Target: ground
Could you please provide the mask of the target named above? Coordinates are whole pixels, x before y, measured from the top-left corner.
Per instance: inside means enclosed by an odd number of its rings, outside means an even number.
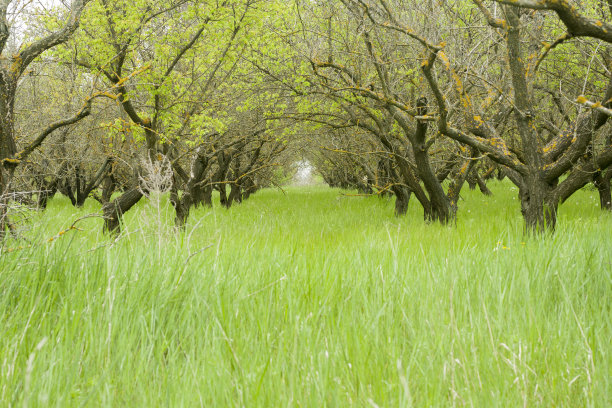
[[[584,189],[561,208],[558,229],[552,236],[525,237],[515,192],[509,184],[494,182],[492,198],[464,189],[456,227],[424,223],[416,200],[405,218],[393,217],[393,202],[316,186],[262,191],[238,207],[195,210],[184,233],[172,230],[172,211],[163,197],[159,206],[144,203],[126,217],[125,233],[116,240],[102,235],[100,218],[86,218],[76,224],[79,229],[63,232],[77,219],[100,209],[94,201],[80,211],[71,207],[65,198],[54,199],[46,212],[31,214],[28,242],[9,241],[0,257],[0,392],[1,406],[300,406],[304,407],[539,406],[612,406],[612,215],[599,211],[596,192]]]

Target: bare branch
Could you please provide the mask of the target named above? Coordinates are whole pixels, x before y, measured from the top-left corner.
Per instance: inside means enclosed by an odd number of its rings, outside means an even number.
[[[504,20],[496,18],[493,15],[485,6],[482,0],[472,0],[477,6],[482,13],[487,19],[489,25],[495,28],[502,29],[507,29],[507,22]]]
[[[570,34],[576,37],[591,37],[600,39],[612,44],[612,25],[603,21],[589,18],[579,13],[578,9],[566,0],[493,0],[498,3],[525,8],[540,10],[551,10],[555,12],[566,26]]]
[[[612,116],[612,109],[606,107],[600,102],[592,102],[588,100],[583,96],[579,96],[577,99],[577,102],[587,107],[595,110],[603,114],[608,116]],[[606,103],[609,102],[608,100]]]
[[[32,61],[45,51],[55,46],[66,42],[79,26],[81,14],[89,0],[73,0],[70,11],[70,15],[64,26],[60,29],[33,43],[22,50],[15,56],[11,74],[15,80],[20,77]]]
[[[12,0],[0,0],[0,55],[3,51],[9,36],[9,30],[8,23],[6,18],[8,6]]]

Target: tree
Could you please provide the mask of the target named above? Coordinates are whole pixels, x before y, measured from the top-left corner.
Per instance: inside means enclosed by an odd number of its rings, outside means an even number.
[[[144,193],[140,180],[148,177],[141,163],[169,160],[173,171],[173,190],[172,201],[177,211],[177,224],[184,224],[191,206],[210,201],[211,184],[216,184],[224,192],[226,183],[217,179],[210,183],[209,170],[216,164],[216,176],[224,179],[240,155],[227,155],[238,147],[248,149],[253,141],[249,137],[261,134],[258,123],[242,126],[250,129],[241,135],[246,143],[223,140],[233,121],[247,118],[236,113],[253,108],[240,99],[240,85],[230,81],[243,74],[240,56],[249,40],[258,36],[263,16],[258,7],[277,4],[267,0],[227,0],[222,2],[202,0],[178,0],[168,3],[149,1],[102,0],[93,4],[85,17],[87,27],[64,52],[67,58],[75,59],[80,66],[92,73],[102,75],[117,91],[117,102],[129,119],[126,123],[142,146],[141,154],[132,165],[135,170],[131,186],[121,195],[103,207],[106,231],[119,230],[121,215],[128,211],[142,198]],[[233,167],[232,172],[235,178],[230,185],[238,189],[239,168]],[[129,81],[126,75],[142,72],[140,82]],[[235,192],[229,203],[241,195]]]
[[[37,203],[40,208],[45,208],[47,202],[55,193],[59,192],[68,197],[73,205],[80,207],[116,165],[121,153],[113,149],[106,128],[100,124],[115,118],[116,109],[92,109],[92,113],[78,123],[59,129],[53,139],[48,140],[29,156],[27,163],[16,170],[14,180],[22,183],[21,191],[37,194]],[[21,83],[15,108],[17,113],[15,125],[16,133],[23,135],[21,142],[26,144],[30,141],[28,137],[44,124],[59,116],[67,115],[74,111],[89,96],[91,79],[84,76],[74,64],[60,65],[50,55],[46,59],[32,64],[28,75]],[[121,146],[126,153],[127,146]],[[119,148],[121,142],[114,145]]]
[[[568,126],[547,139],[542,137],[543,128],[550,132],[550,127],[541,124],[547,122],[541,118],[545,111],[538,106],[544,99],[536,97],[538,67],[550,48],[545,46],[541,59],[530,57],[523,49],[525,26],[530,24],[526,15],[522,21],[519,9],[514,6],[503,6],[504,19],[497,18],[479,1],[474,1],[493,31],[492,35],[501,37],[506,53],[505,62],[499,65],[501,71],[507,72],[510,79],[501,88],[501,97],[506,98],[503,88],[509,89],[511,95],[508,102],[514,117],[514,128],[498,129],[494,116],[488,116],[475,104],[474,87],[464,83],[458,72],[470,73],[468,66],[455,66],[445,51],[452,46],[442,42],[434,43],[400,22],[396,8],[385,0],[374,2],[360,0],[355,3],[362,8],[372,22],[383,29],[402,33],[408,38],[421,44],[428,56],[423,60],[421,67],[437,106],[437,124],[440,133],[484,154],[503,166],[508,177],[519,187],[523,215],[527,231],[543,231],[555,228],[558,205],[590,180],[591,174],[599,169],[608,167],[612,159],[612,149],[604,146],[597,152],[593,149],[596,131],[604,125],[607,119],[598,113],[579,112]],[[439,60],[455,89],[453,93],[445,92],[435,71],[436,64]],[[451,124],[450,107],[456,103],[448,98],[453,97],[463,108],[464,120],[457,125]],[[602,100],[608,101],[612,95],[612,84],[608,79],[608,90]],[[584,68],[585,75],[589,69]]]
[[[11,33],[7,13],[13,1],[9,0],[1,0],[0,5],[0,168],[0,193],[2,197],[0,201],[0,234],[2,234],[10,224],[5,211],[6,203],[10,196],[11,179],[16,167],[34,151],[56,129],[75,123],[89,114],[90,110],[91,99],[87,100],[83,108],[69,118],[52,123],[42,130],[31,143],[19,150],[14,131],[14,109],[19,82],[29,66],[44,52],[58,45],[66,42],[79,26],[80,18],[88,0],[74,0],[71,5],[68,18],[62,27],[28,44],[23,45],[7,56],[7,44]]]
[[[413,192],[423,208],[425,219],[447,223],[455,219],[460,191],[478,156],[477,150],[448,145],[451,150],[438,149],[441,155],[464,159],[449,161],[457,165],[457,171],[448,171],[447,166],[433,166],[431,149],[439,139],[429,133],[431,118],[427,116],[427,99],[416,95],[417,89],[414,63],[409,59],[412,49],[398,46],[398,36],[392,32],[376,29],[357,6],[350,2],[341,2],[344,6],[345,13],[336,12],[332,13],[311,12],[312,15],[325,15],[326,21],[314,27],[303,29],[309,33],[326,33],[328,37],[318,41],[311,40],[311,48],[307,54],[313,70],[313,79],[319,86],[318,94],[325,95],[336,107],[331,111],[336,117],[328,117],[328,122],[335,121],[337,127],[348,123],[374,135],[380,144],[380,149],[389,155],[394,164],[386,167],[388,175],[395,175],[391,188],[398,200],[396,211],[399,215],[405,212],[409,195]],[[449,176],[453,177],[446,190],[442,184]],[[344,27],[353,27],[349,32]]]
[[[515,2],[494,0],[499,3],[535,10],[549,10],[554,11],[565,26],[568,31],[561,35],[553,42],[546,46],[546,53],[563,43],[579,37],[586,37],[599,39],[608,43],[612,43],[612,25],[604,20],[612,16],[612,1],[607,0],[609,15],[606,16],[604,10],[600,9],[600,18],[588,16],[580,12],[577,8],[566,1],[523,1]],[[591,163],[585,163],[584,174],[576,173],[571,181],[560,195],[560,200],[563,201],[569,197],[573,191],[582,187],[590,181],[586,174],[592,174],[592,180],[599,192],[601,208],[612,211],[612,192],[611,188],[612,168],[609,163],[607,150],[612,146],[612,133],[609,133],[604,141],[597,157],[593,157],[594,143],[590,145],[587,156]],[[596,128],[602,127],[606,121],[606,117],[612,116],[612,112],[609,108],[611,94],[607,92],[601,102],[591,102],[582,95],[578,96],[577,102],[598,112],[595,116]],[[487,10],[481,2],[476,2],[486,14]],[[593,5],[593,12],[599,8]],[[610,68],[610,63],[608,59],[608,68]]]

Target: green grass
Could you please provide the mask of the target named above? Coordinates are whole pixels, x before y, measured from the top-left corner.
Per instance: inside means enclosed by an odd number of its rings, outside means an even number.
[[[160,208],[143,203],[126,217],[124,235],[116,241],[102,235],[100,218],[86,218],[76,224],[80,229],[56,236],[80,217],[99,210],[94,202],[77,211],[63,198],[54,199],[46,212],[32,215],[26,234],[32,246],[7,252],[25,243],[9,241],[0,257],[0,406],[119,406],[376,407],[472,406],[477,407],[612,407],[612,215],[599,211],[597,193],[585,189],[560,208],[559,227],[553,236],[525,238],[515,193],[508,184],[492,183],[493,198],[464,190],[457,227],[424,224],[417,201],[411,202],[407,218],[393,218],[393,201],[341,195],[340,191],[317,187],[280,191],[264,190],[234,209],[195,210],[184,233],[172,231],[172,213],[164,199]]]

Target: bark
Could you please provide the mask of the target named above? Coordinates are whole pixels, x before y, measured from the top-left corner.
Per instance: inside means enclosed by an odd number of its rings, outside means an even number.
[[[76,206],[76,197],[73,190],[72,186],[69,180],[65,179],[60,182],[59,187],[60,192],[64,195],[69,198],[70,201],[73,206]]]
[[[418,121],[414,136],[413,151],[418,173],[429,195],[429,200],[431,204],[431,209],[430,220],[446,224],[455,216],[451,210],[451,203],[448,197],[445,193],[431,165],[428,149],[426,146],[426,136],[428,125],[427,121]],[[424,98],[420,98],[417,102],[417,108],[421,117],[427,114],[426,106],[428,101]],[[402,125],[403,121],[399,121],[401,126],[406,129],[406,124]]]
[[[424,219],[428,220],[432,219],[432,208],[431,203],[413,171],[410,163],[408,159],[392,145],[385,133],[381,133],[379,136],[381,142],[390,152],[399,170],[399,175],[398,175],[389,159],[384,159],[382,170],[384,170],[388,179],[388,183],[394,183],[399,180],[408,187],[410,192],[414,192],[415,196],[423,208],[424,212]],[[408,145],[406,149],[410,148]]]
[[[190,209],[190,203],[189,197],[185,197],[185,192],[181,198],[176,183],[174,183],[170,193],[170,200],[173,205],[175,209],[175,225],[178,227],[184,228],[189,215]]]
[[[247,177],[245,181],[243,187],[243,200],[246,200],[253,194],[258,190],[258,188],[256,184],[251,177]]]
[[[226,208],[229,208],[228,204],[227,191],[226,184],[222,183],[218,183],[218,190],[220,194],[220,204]]]
[[[539,233],[547,231],[553,231],[556,226],[558,205],[559,203],[554,197],[552,193],[552,186],[548,186],[544,182],[538,181],[531,181],[528,188],[519,189],[519,196],[521,203],[521,210],[525,221],[526,231],[529,233]]]
[[[466,181],[468,184],[470,190],[475,190],[477,183],[475,177],[469,176],[468,177]]]
[[[602,169],[609,168],[612,164],[612,148],[610,148],[595,157],[584,161],[578,164],[574,170],[561,182],[554,192],[554,196],[557,201],[562,203],[577,191],[593,181],[593,175],[595,175]]]
[[[411,188],[398,183],[396,181],[402,181],[402,177],[399,176],[389,159],[384,159],[379,164],[379,171],[385,174],[387,184],[391,184],[390,191],[392,191],[396,198],[395,205],[395,215],[398,217],[405,215],[407,212],[408,206],[412,191]],[[403,176],[405,181],[407,177],[413,177],[416,182],[416,180],[408,166],[407,162],[400,157],[396,157],[396,162],[400,165],[400,161],[404,166],[402,171],[402,165],[398,166]],[[425,218],[427,219],[430,209],[429,202],[425,196],[424,200],[425,204],[419,199],[425,211]],[[420,189],[420,193],[424,196],[424,192]],[[404,172],[410,172],[407,174]]]
[[[219,168],[214,177],[213,181],[217,183],[217,188],[220,194],[220,202],[222,206],[228,208],[227,188],[225,181],[227,177],[229,167],[231,163],[231,155],[224,152],[220,152],[217,156],[217,160]]]
[[[230,179],[234,180],[230,185],[230,191],[227,200],[226,208],[230,208],[234,202],[239,203],[242,201],[242,195],[240,181],[241,172],[240,167],[241,165],[240,156],[236,156],[234,159]]]
[[[16,89],[16,85],[11,79],[6,71],[0,69],[0,161],[7,159],[13,158],[17,152],[14,134],[14,122],[13,118],[14,112],[14,100]]]
[[[1,165],[0,168],[0,233],[0,243],[4,239],[7,229],[11,230],[11,223],[9,219],[8,208],[10,193],[9,195],[10,177],[9,172],[5,170]]]
[[[37,207],[41,209],[46,209],[49,200],[54,197],[57,191],[57,181],[50,183],[46,183],[46,182],[39,184],[38,188]]]
[[[427,120],[417,120],[416,129],[411,126],[409,116],[395,104],[390,103],[394,98],[388,78],[388,72],[380,59],[375,54],[367,31],[364,38],[368,52],[373,61],[381,85],[385,96],[386,109],[405,134],[411,145],[418,175],[428,194],[426,198],[419,184],[410,179],[408,185],[415,194],[423,206],[424,210],[424,217],[426,221],[435,221],[445,224],[453,217],[450,206],[450,202],[431,165],[429,153],[429,146],[426,140],[428,125]],[[416,103],[417,112],[420,117],[427,115],[427,99],[421,96]]]
[[[208,207],[212,207],[212,186],[208,185],[209,183],[209,179],[203,179],[194,187],[192,192],[194,205],[196,207],[200,206],[200,205]],[[201,185],[204,184],[204,186]]]
[[[202,191],[201,202],[204,206],[211,207],[213,206],[212,199],[213,186],[209,184],[204,187],[203,187]]]
[[[109,168],[112,162],[112,158],[108,158],[102,165],[93,177],[90,182],[86,184],[86,180],[81,168],[80,173],[76,174],[77,182],[77,193],[75,207],[82,207],[87,199],[90,195],[92,191],[100,185],[104,179],[105,175]],[[81,167],[77,167],[77,171],[78,169]]]
[[[526,70],[523,63],[521,46],[520,31],[519,9],[513,6],[506,6],[505,10],[509,25],[506,41],[508,52],[509,63],[514,93],[515,119],[522,144],[522,149],[525,155],[525,160],[528,170],[524,177],[522,186],[520,190],[521,206],[527,232],[537,233],[554,229],[556,225],[558,201],[554,200],[551,193],[557,182],[547,183],[541,175],[542,159],[539,153],[538,140],[533,123],[533,109],[526,77]]]
[[[608,169],[607,171],[601,171],[597,173],[594,179],[594,184],[598,191],[600,199],[600,206],[602,210],[612,211],[612,192],[611,187],[612,169]]]
[[[104,179],[102,186],[101,202],[104,206],[104,204],[109,203],[116,188],[117,184],[115,179],[113,175],[109,173]]]
[[[395,205],[395,216],[397,217],[404,216],[407,212],[410,198],[411,194],[409,190],[399,185],[395,185],[391,188],[396,198]]]
[[[230,186],[230,192],[228,196],[227,203],[227,208],[230,208],[233,203],[241,203],[242,201],[242,196],[241,187],[239,183],[232,183]]]
[[[487,186],[485,181],[480,175],[476,174],[475,178],[479,188],[482,194],[486,195],[484,196],[490,196],[494,194],[491,191]]]
[[[451,182],[447,194],[450,210],[450,220],[456,220],[456,216],[458,208],[458,202],[461,190],[467,178],[476,162],[476,157],[478,157],[479,153],[476,149],[471,149],[471,158],[465,159],[462,165]]]
[[[176,211],[175,226],[184,227],[188,218],[191,208],[196,207],[202,204],[208,205],[207,188],[202,186],[208,168],[209,160],[204,148],[200,147],[196,152],[196,156],[193,161],[190,175],[184,187],[183,195],[179,197],[176,175],[175,177],[171,194],[171,201]]]
[[[143,196],[143,192],[138,185],[128,190],[111,202],[108,203],[103,206],[104,226],[104,231],[112,234],[120,232],[121,225],[121,221],[123,214],[130,210],[134,205],[138,203]]]

